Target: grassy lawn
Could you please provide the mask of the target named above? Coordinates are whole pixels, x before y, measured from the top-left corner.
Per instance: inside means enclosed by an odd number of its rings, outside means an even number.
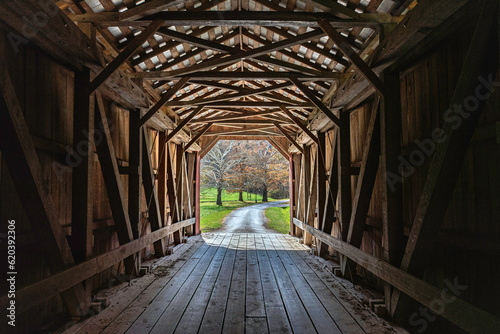
[[[290,229],[290,207],[272,207],[265,210],[265,217],[269,220],[268,227],[277,231],[283,234],[288,234]]]
[[[216,205],[217,190],[214,188],[201,189],[200,206],[201,226],[201,232],[207,232],[218,229],[222,226],[223,219],[232,211],[240,207],[255,204],[255,194],[252,194],[252,200],[247,200],[247,195],[245,191],[243,195],[244,202],[238,202],[239,193],[228,193],[223,190],[222,197],[222,201],[223,205],[221,206]],[[261,203],[262,199],[262,195],[257,195],[257,203]]]

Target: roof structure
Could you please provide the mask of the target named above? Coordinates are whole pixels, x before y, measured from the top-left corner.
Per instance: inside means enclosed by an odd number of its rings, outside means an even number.
[[[412,1],[396,2],[386,0],[316,1],[224,0],[197,1],[153,0],[88,0],[79,2],[66,0],[56,4],[81,27],[90,21],[96,28],[96,38],[104,51],[109,67],[119,67],[137,84],[143,87],[149,102],[147,108],[142,108],[144,123],[161,110],[175,119],[192,137],[230,135],[240,138],[266,136],[285,136],[291,140],[304,129],[308,121],[318,108],[329,117],[322,125],[331,127],[339,119],[327,106],[335,90],[361,66],[369,70],[366,63],[379,43],[379,34],[387,27],[394,26],[417,3]],[[103,74],[103,80],[95,80],[99,86],[105,78]]]

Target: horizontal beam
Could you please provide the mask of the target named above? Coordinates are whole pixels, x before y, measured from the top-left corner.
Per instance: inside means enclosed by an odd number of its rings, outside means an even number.
[[[140,20],[132,20],[124,15],[127,11],[120,15],[115,15],[107,13],[101,13],[89,15],[72,15],[71,20],[78,22],[93,22],[103,26],[144,26],[155,20],[160,20],[165,21],[165,25],[172,26],[250,26],[254,25],[263,26],[274,26],[293,27],[297,26],[308,27],[318,27],[317,21],[320,19],[328,20],[335,28],[346,28],[372,26],[379,25],[371,18],[362,16],[356,19],[342,19],[328,13],[314,12],[276,12],[254,11],[250,12],[246,11],[208,11],[196,12],[190,11],[160,12],[156,11],[155,14],[150,15]]]
[[[19,314],[37,305],[46,301],[60,293],[99,273],[161,239],[166,237],[172,233],[195,223],[195,219],[191,218],[165,227],[121,246],[101,255],[76,265],[16,291],[16,310]],[[7,295],[0,297],[0,307],[5,310],[9,305],[9,299]]]
[[[311,103],[303,102],[296,102],[294,105],[284,104],[280,102],[271,102],[249,101],[221,101],[219,102],[211,103],[204,105],[207,109],[215,107],[235,107],[240,108],[244,107],[253,108],[275,108],[279,107],[283,105],[290,108],[312,108],[315,106]],[[168,106],[177,106],[174,101]]]
[[[297,72],[252,72],[248,71],[240,72],[218,71],[200,71],[198,72],[194,72],[189,75],[193,80],[248,80],[289,80],[292,76],[302,81],[326,81],[347,78],[347,75],[343,73],[321,71],[321,75],[311,76],[313,75],[307,75]],[[132,78],[141,78],[149,80],[171,80],[184,76],[172,73],[174,71],[151,71],[149,72],[143,72],[131,73],[128,75]]]
[[[440,289],[397,268],[384,261],[369,254],[345,242],[300,221],[294,217],[293,222],[295,225],[309,233],[321,241],[352,260],[381,279],[441,316],[456,325],[471,333],[496,333],[500,327],[500,319],[497,317],[466,302],[452,294],[447,290]],[[447,303],[445,308],[440,308],[441,303],[436,303],[435,300],[448,300],[453,302]]]

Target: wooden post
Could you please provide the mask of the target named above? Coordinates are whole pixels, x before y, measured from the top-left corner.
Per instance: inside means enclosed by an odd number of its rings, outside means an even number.
[[[161,219],[163,222],[164,226],[167,226],[167,221],[166,206],[167,202],[166,199],[167,193],[167,189],[166,184],[167,180],[166,159],[168,159],[168,154],[166,145],[169,145],[165,142],[166,138],[166,135],[164,131],[160,131],[158,137],[158,150],[159,154],[158,159],[158,196],[160,211]]]
[[[402,129],[400,83],[399,72],[392,73],[384,73],[383,78],[387,93],[380,102],[380,130],[381,158],[382,210],[382,223],[383,257],[384,261],[399,267],[402,257],[404,246],[403,200],[402,183],[398,182],[391,184],[388,173],[397,173],[399,162],[398,158],[401,154],[401,137]],[[385,296],[386,306],[390,311],[390,304],[392,289],[391,285],[385,284]]]
[[[195,183],[196,187],[195,196],[195,216],[196,220],[195,225],[195,234],[197,235],[201,233],[201,225],[200,227],[201,221],[200,212],[201,182],[201,158],[199,152],[197,152],[196,157],[196,176]]]
[[[148,211],[148,215],[150,224],[151,232],[157,231],[163,227],[163,223],[160,210],[157,190],[155,186],[156,183],[151,160],[150,152],[151,150],[148,143],[147,131],[145,127],[141,128],[142,136],[142,172],[145,195],[146,203]],[[164,240],[160,239],[154,243],[155,256],[160,257],[164,255],[165,247]]]
[[[40,247],[49,254],[47,262],[51,272],[57,272],[74,265],[74,259],[66,239],[62,231],[56,208],[45,184],[43,171],[20,105],[7,69],[5,59],[0,52],[0,150],[9,170],[25,212],[35,232],[39,237]],[[85,315],[90,305],[87,300],[83,286],[79,284],[61,293],[62,299],[71,316],[80,317]],[[34,246],[34,252],[38,247]]]
[[[303,204],[302,209],[302,213],[301,221],[308,223],[308,207],[310,195],[311,173],[311,146],[304,145],[304,153],[302,157],[302,196],[301,200]],[[304,244],[310,244],[312,239],[311,235],[304,231]]]
[[[142,166],[141,162],[142,140],[140,123],[140,110],[136,110],[134,111],[130,111],[129,116],[129,166],[130,168],[128,184],[128,209],[132,231],[135,240],[140,237],[141,209],[142,172],[141,168]],[[140,266],[140,253],[136,260],[136,269],[138,270]]]
[[[289,234],[293,236],[295,235],[294,230],[294,226],[293,222],[295,205],[294,183],[294,170],[293,155],[291,152],[288,159],[289,161],[289,195],[290,217],[290,229]]]
[[[326,167],[326,155],[326,133],[318,132],[317,137],[318,135],[317,165],[316,163],[317,173],[317,211],[318,213],[317,218],[319,226],[317,227],[320,229],[322,228],[324,219],[326,214],[325,209],[327,197],[327,190]],[[321,242],[318,240],[317,248],[319,253],[323,247]]]
[[[295,217],[298,219],[303,219],[300,215],[302,206],[301,204],[303,200],[301,189],[302,180],[301,175],[301,154],[292,154],[294,169],[294,178],[295,182],[294,186],[295,198]],[[293,234],[298,237],[302,237],[302,229],[295,226],[294,229],[295,233]]]
[[[72,225],[71,244],[75,262],[81,262],[92,257],[93,243],[93,211],[94,139],[94,96],[89,96],[90,74],[90,70],[86,68],[83,71],[75,73],[74,105],[73,122],[73,149],[81,158],[81,162],[73,168],[72,181]]]
[[[351,167],[350,136],[350,114],[347,112],[340,112],[339,119],[340,120],[339,133],[337,142],[338,166],[338,200],[339,218],[342,236],[342,240],[347,240],[347,237],[351,212],[351,173],[350,169]]]

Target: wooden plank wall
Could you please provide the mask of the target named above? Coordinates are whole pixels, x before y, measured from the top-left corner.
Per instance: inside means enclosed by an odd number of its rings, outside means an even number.
[[[73,118],[74,72],[52,60],[49,56],[32,45],[19,45],[19,52],[14,52],[4,32],[0,29],[0,50],[5,56],[10,74],[20,103],[25,112],[25,117],[44,172],[48,190],[54,201],[65,234],[71,244],[72,170],[67,167],[54,168],[54,162],[63,164],[66,159],[67,150],[73,146]],[[5,163],[0,156],[0,233],[7,233],[7,220],[16,219],[17,251],[16,257],[18,274],[16,284],[20,288],[38,281],[50,275],[43,250],[37,248],[37,239],[25,214]],[[94,237],[93,256],[103,254],[119,246],[107,193],[97,155],[94,160],[95,179],[93,211],[94,223]],[[105,101],[107,116],[110,124],[112,140],[119,166],[128,166],[128,134],[129,112],[110,101]],[[17,315],[18,330],[27,332],[41,328],[55,319],[64,309],[60,297],[55,297],[50,300],[22,314]],[[124,265],[117,264],[93,277],[93,285],[94,289],[110,284],[111,280],[119,274],[124,274]],[[159,157],[157,133],[149,130],[148,135],[153,150],[152,155],[153,168],[157,170]],[[146,214],[147,202],[143,194],[141,209],[142,213],[142,235],[151,232]],[[128,191],[128,176],[124,174],[121,178],[126,202]],[[142,257],[149,257],[154,251],[153,244],[142,251]],[[0,290],[4,294],[7,289],[6,280],[1,280]],[[0,252],[6,253],[6,243],[0,243]],[[6,268],[5,260],[2,260],[2,268]]]
[[[494,288],[500,279],[500,263],[499,256],[500,226],[497,221],[500,215],[500,93],[497,87],[495,92],[490,96],[468,150],[465,162],[461,169],[461,173],[439,235],[431,245],[435,250],[424,279],[439,288],[446,288],[446,281],[458,283],[467,287],[459,294],[461,298],[493,314],[500,315],[500,291]],[[408,161],[409,154],[417,148],[416,141],[422,142],[432,136],[432,131],[443,126],[444,116],[455,88],[473,31],[470,27],[465,27],[439,45],[426,57],[410,67],[403,69],[400,76],[402,113],[402,157]],[[379,168],[369,209],[361,249],[370,254],[382,259],[382,220],[381,172]],[[426,157],[424,163],[412,172],[403,174],[407,179],[403,182],[404,238],[408,237],[424,185],[431,159]],[[371,100],[351,111],[351,165],[359,168],[371,110]],[[461,333],[461,331],[440,317],[429,324],[429,333]],[[383,289],[383,282],[359,266],[356,272]],[[328,130],[326,155],[332,151],[331,142],[334,130]],[[353,199],[358,176],[354,174],[351,178]],[[335,222],[332,232],[332,236],[337,236],[338,227]],[[500,80],[497,72],[495,81]]]

